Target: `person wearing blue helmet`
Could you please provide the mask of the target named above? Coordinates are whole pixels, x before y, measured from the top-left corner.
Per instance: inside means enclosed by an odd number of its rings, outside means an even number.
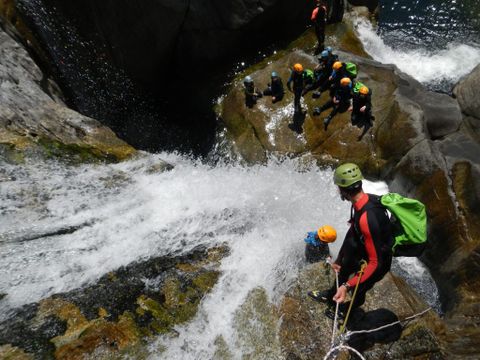
[[[268,85],[267,89],[264,90],[263,95],[266,96],[272,96],[272,103],[275,103],[280,101],[283,99],[285,91],[284,88],[283,83],[277,72],[273,71],[272,70],[271,77],[271,81]]]
[[[262,93],[256,88],[255,87],[253,79],[251,76],[246,76],[243,83],[244,85],[245,101],[245,105],[250,108],[251,108],[256,104],[257,100],[257,99],[262,97]]]
[[[316,82],[315,83],[315,89],[318,88],[319,90],[314,92],[312,95],[313,98],[319,98],[322,92],[330,88],[331,84],[329,77],[333,70],[333,64],[338,60],[338,56],[335,54],[333,54],[333,50],[331,47],[327,47],[320,55],[318,59],[319,63],[314,70]]]

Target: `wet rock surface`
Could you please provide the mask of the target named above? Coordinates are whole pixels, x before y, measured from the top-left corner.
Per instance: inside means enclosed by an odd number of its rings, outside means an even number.
[[[135,149],[116,137],[112,131],[95,120],[84,116],[68,108],[60,100],[58,91],[50,91],[52,82],[44,75],[22,46],[15,42],[10,36],[0,29],[0,79],[2,86],[0,97],[0,155],[9,162],[22,162],[25,156],[56,157],[67,159],[74,162],[96,161],[100,160],[115,161],[122,160],[135,153]]]
[[[312,300],[306,293],[311,290],[320,290],[329,288],[335,280],[332,272],[326,269],[322,263],[315,263],[300,270],[298,277],[277,304],[272,303],[263,288],[257,288],[251,291],[236,314],[236,330],[239,334],[239,345],[246,359],[323,359],[331,347],[333,321],[324,314],[327,305]],[[443,346],[445,331],[442,321],[434,311],[428,311],[423,315],[380,331],[369,334],[353,334],[343,343],[358,350],[367,359],[447,359]],[[389,273],[367,295],[367,300],[364,306],[352,314],[347,324],[347,331],[375,329],[421,312],[429,308],[402,279]],[[224,360],[233,358],[224,340],[219,338],[216,343],[217,349],[215,359]],[[330,358],[349,359],[348,353],[338,352]],[[335,335],[335,345],[340,345],[340,339]]]
[[[472,72],[459,82],[455,87],[453,92],[457,99],[461,107],[463,112],[467,115],[480,119],[480,101],[477,90],[478,84],[480,80],[480,64],[474,68]]]
[[[133,354],[140,359],[145,352],[145,340],[154,335],[172,332],[173,326],[187,321],[194,316],[201,299],[215,284],[219,275],[218,267],[220,259],[227,254],[226,248],[213,248],[208,250],[198,249],[187,255],[178,257],[172,256],[157,258],[123,267],[100,278],[97,283],[65,294],[57,294],[38,303],[25,306],[0,324],[0,354],[15,354],[15,359],[29,358],[42,359],[50,358],[61,359],[110,358],[114,356]]]

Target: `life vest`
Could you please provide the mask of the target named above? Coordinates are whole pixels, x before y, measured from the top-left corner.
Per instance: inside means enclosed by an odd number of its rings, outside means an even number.
[[[317,18],[319,10],[321,7],[324,11],[326,15],[327,14],[327,10],[326,6],[323,6],[323,5],[319,7],[318,6],[316,7],[315,8],[312,12],[311,17],[311,21],[315,21]]]

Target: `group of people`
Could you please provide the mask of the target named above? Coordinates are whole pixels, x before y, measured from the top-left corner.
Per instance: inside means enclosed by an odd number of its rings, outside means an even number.
[[[328,304],[325,314],[330,317],[334,317],[333,309],[336,303],[340,303],[338,315],[343,318],[350,307],[353,312],[364,304],[367,291],[371,289],[375,283],[382,279],[390,269],[393,255],[392,247],[394,243],[390,222],[387,212],[378,204],[379,198],[363,192],[362,184],[363,176],[359,167],[351,162],[338,166],[334,173],[334,183],[338,188],[341,199],[351,202],[352,206],[349,229],[336,259],[331,264],[332,269],[337,272],[340,286],[337,288],[335,284],[329,289],[311,291],[307,294],[316,301]],[[329,249],[328,244],[336,240],[336,230],[332,227],[328,225],[322,227],[316,232],[309,232],[305,239],[307,260],[316,262],[320,258],[326,259],[329,255]],[[356,292],[350,303],[345,301],[348,292],[352,292],[356,288]],[[361,261],[365,261],[366,265],[360,276]]]
[[[294,108],[295,114],[303,114],[300,99],[312,90],[312,98],[319,98],[323,92],[328,91],[330,99],[323,105],[314,108],[313,115],[318,117],[324,110],[332,109],[328,116],[323,121],[325,132],[337,113],[351,112],[351,125],[364,129],[358,138],[359,142],[373,125],[374,116],[372,115],[371,90],[356,79],[357,71],[355,63],[341,62],[330,46],[321,51],[318,59],[319,63],[313,70],[304,68],[299,62],[294,65],[287,83],[287,87],[294,95]],[[247,76],[244,81],[245,101],[247,107],[253,107],[261,96],[272,96],[272,104],[283,99],[285,92],[282,80],[274,70],[271,74],[271,81],[266,89],[262,92],[257,89],[251,76]]]

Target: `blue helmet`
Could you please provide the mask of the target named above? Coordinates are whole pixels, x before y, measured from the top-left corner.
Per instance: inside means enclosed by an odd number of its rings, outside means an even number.
[[[333,51],[332,47],[329,46],[325,48],[325,52],[326,51],[329,53],[327,54],[331,54]]]
[[[246,84],[249,83],[253,83],[253,80],[251,76],[246,76],[244,80],[245,85]]]
[[[328,58],[329,52],[326,50],[325,50],[321,52],[321,59],[325,59]]]
[[[274,77],[278,77],[278,73],[274,71],[272,71],[271,75],[272,79]]]

